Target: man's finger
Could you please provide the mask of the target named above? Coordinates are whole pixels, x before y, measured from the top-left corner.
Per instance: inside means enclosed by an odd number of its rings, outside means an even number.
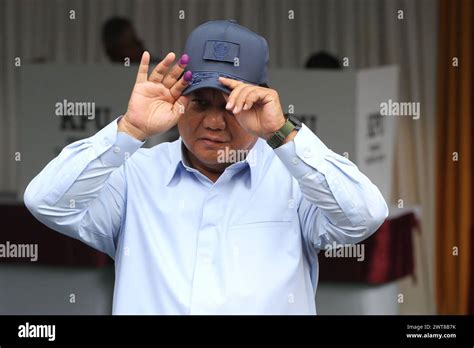
[[[183,54],[177,64],[176,63],[171,69],[164,77],[162,82],[165,87],[167,88],[171,88],[176,82],[179,78],[180,74],[181,75],[189,61],[189,57],[187,54]]]
[[[168,71],[175,59],[175,55],[173,52],[169,52],[161,62],[157,64],[155,68],[153,70],[148,80],[157,83],[161,83],[167,71]]]
[[[174,99],[178,99],[181,95],[184,90],[192,80],[192,72],[190,71],[186,71],[180,79],[171,87],[170,92]]]
[[[234,115],[242,111],[245,102],[249,93],[253,91],[255,92],[255,88],[256,87],[248,85],[241,89],[241,90],[235,100],[235,105],[233,111]]]
[[[225,108],[230,111],[233,112],[233,110],[235,107],[235,103],[241,90],[247,86],[246,84],[240,83],[232,90],[230,94],[227,102]]]
[[[251,90],[247,95],[243,105],[242,110],[244,111],[248,110],[252,108],[255,102],[257,102],[260,98],[259,93],[255,90]]]
[[[139,67],[136,80],[136,83],[140,83],[145,82],[147,81],[149,64],[150,60],[150,54],[146,51],[144,51],[142,55],[141,61]]]
[[[229,99],[229,95],[227,93],[223,92],[221,92],[221,94],[225,100],[227,103]]]
[[[232,90],[239,86],[241,84],[243,84],[243,82],[228,78],[220,77],[219,76],[219,81],[224,85],[231,89]]]

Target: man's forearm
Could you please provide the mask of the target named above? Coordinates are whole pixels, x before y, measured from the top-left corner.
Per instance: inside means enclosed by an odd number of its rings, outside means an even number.
[[[25,203],[29,210],[41,221],[50,226],[54,223],[61,224],[67,224],[66,219],[74,220],[74,215],[79,213],[89,205],[89,202],[97,196],[104,186],[111,173],[115,170],[143,144],[131,138],[123,139],[126,135],[118,136],[116,124],[111,123],[92,137],[81,140],[69,145],[54,159],[31,181],[26,190],[24,196]]]
[[[297,132],[297,136],[293,137],[293,144],[287,143],[274,150],[276,153],[298,182],[304,198],[316,206],[331,225],[340,235],[338,240],[345,240],[349,243],[360,241],[368,236],[378,228],[387,215],[387,207],[385,201],[377,187],[351,162],[346,158],[330,151],[306,126]]]

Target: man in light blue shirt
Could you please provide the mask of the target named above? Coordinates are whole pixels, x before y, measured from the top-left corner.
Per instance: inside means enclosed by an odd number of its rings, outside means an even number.
[[[388,215],[387,206],[377,187],[347,159],[329,150],[312,131],[292,117],[283,115],[277,91],[266,87],[268,52],[266,40],[233,21],[212,21],[197,27],[188,38],[184,54],[174,66],[175,55],[171,52],[148,75],[149,53],[144,52],[126,113],[91,137],[69,145],[32,180],[25,193],[25,204],[35,217],[48,226],[110,255],[115,261],[114,314],[316,314],[315,297],[318,278],[317,253],[328,245],[356,244],[374,233]],[[181,139],[146,149],[140,149],[149,136],[164,133],[177,123]]]

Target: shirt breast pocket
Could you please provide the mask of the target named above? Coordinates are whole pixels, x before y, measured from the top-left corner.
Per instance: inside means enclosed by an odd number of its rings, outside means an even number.
[[[231,254],[229,268],[229,278],[231,282],[233,291],[238,291],[233,295],[243,301],[249,301],[259,306],[263,306],[271,295],[278,289],[284,288],[288,278],[289,271],[296,268],[301,256],[301,241],[298,227],[291,221],[267,221],[228,226],[228,241],[231,247]],[[282,301],[287,299],[283,295]]]

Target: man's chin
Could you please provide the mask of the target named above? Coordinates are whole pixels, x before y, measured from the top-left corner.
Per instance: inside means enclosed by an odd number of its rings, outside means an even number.
[[[219,171],[224,169],[237,161],[230,154],[237,151],[232,150],[229,145],[229,143],[222,143],[212,142],[211,144],[207,144],[207,142],[200,140],[194,143],[193,154],[196,159],[208,167],[213,168]]]
[[[225,162],[226,159],[224,155],[223,156],[224,151],[213,151],[215,152],[200,153],[198,159],[198,160],[206,166],[209,170],[222,171],[227,167],[234,163]]]

